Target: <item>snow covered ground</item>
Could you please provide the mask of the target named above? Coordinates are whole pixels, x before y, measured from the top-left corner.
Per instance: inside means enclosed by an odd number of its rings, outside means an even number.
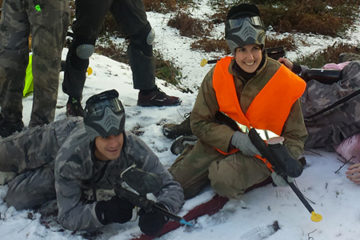
[[[169,240],[190,239],[224,240],[222,239],[259,240],[263,239],[272,240],[327,240],[331,239],[356,240],[360,238],[360,207],[356,199],[360,199],[360,187],[347,180],[344,173],[347,166],[336,172],[342,164],[334,153],[316,151],[305,153],[308,165],[296,182],[298,187],[307,198],[317,213],[323,215],[323,221],[316,223],[311,221],[309,213],[289,187],[274,187],[270,185],[256,189],[248,193],[240,200],[231,200],[215,215],[198,218],[197,227],[193,229],[180,228],[162,237]],[[128,65],[114,61],[106,57],[95,54],[91,57],[90,64],[94,72],[88,77],[84,91],[84,101],[93,94],[105,90],[114,88],[118,90],[126,109],[126,130],[136,129],[144,132],[141,137],[159,157],[163,165],[170,166],[176,158],[169,150],[172,141],[162,136],[161,127],[166,122],[181,122],[184,114],[191,111],[196,95],[196,91],[206,73],[212,66],[199,67],[202,58],[212,58],[222,56],[218,53],[205,53],[190,50],[190,44],[195,40],[178,35],[178,31],[166,26],[171,14],[161,14],[149,12],[148,17],[157,34],[155,49],[161,52],[166,58],[174,61],[182,70],[183,79],[181,85],[193,90],[195,93],[183,93],[171,86],[165,87],[164,81],[157,79],[157,85],[168,94],[181,97],[182,105],[175,107],[158,107],[143,108],[136,105],[138,91],[133,89],[131,71]],[[2,240],[9,239],[86,239],[81,234],[68,231],[57,231],[60,227],[46,227],[40,224],[40,215],[29,211],[17,211],[12,207],[8,208],[3,201],[8,186],[0,186],[0,235]],[[323,49],[337,41],[344,41],[358,44],[360,40],[360,24],[356,24],[357,28],[350,31],[346,38],[332,38],[307,34],[295,34],[295,39],[304,40],[313,45],[299,46],[298,52],[289,52],[287,56],[291,59],[300,54],[308,54],[319,49]],[[141,233],[136,223],[114,224],[105,227],[96,239],[109,239],[126,240]],[[214,193],[208,187],[199,196],[187,201],[179,215],[185,215],[189,209],[211,198]],[[65,118],[65,106],[68,97],[61,90],[60,84],[56,120]],[[28,125],[32,104],[32,95],[24,99],[24,123]],[[192,11],[193,15],[199,18],[212,9],[206,5],[206,1],[199,1],[202,5]],[[219,25],[213,32],[214,36],[221,36],[224,25]],[[274,221],[278,222],[280,229],[274,233],[269,227]],[[66,48],[63,53],[65,59]]]

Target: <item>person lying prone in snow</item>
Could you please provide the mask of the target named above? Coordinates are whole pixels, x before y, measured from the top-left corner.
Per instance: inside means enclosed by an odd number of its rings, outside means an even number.
[[[172,213],[178,212],[184,201],[183,191],[180,184],[176,182],[147,145],[136,136],[125,131],[125,111],[116,90],[109,90],[93,96],[87,100],[85,109],[84,118],[78,117],[69,118],[51,123],[42,127],[30,128],[19,133],[0,140],[0,171],[7,171],[14,172],[17,176],[9,181],[7,193],[4,200],[8,205],[13,206],[17,209],[42,208],[48,201],[56,200],[58,208],[58,222],[64,227],[70,230],[80,230],[93,231],[105,225],[112,223],[123,223],[131,221],[137,200],[118,193],[124,193],[123,187],[129,186],[140,194],[152,193],[156,198],[155,204]],[[142,232],[148,235],[156,235],[168,220],[167,216],[152,208],[140,207],[139,216],[139,226]],[[99,199],[99,190],[114,190],[116,194],[110,195],[108,199]]]

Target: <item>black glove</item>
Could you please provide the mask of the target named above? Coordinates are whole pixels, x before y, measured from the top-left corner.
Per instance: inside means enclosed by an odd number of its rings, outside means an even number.
[[[117,222],[118,223],[124,223],[128,221],[132,218],[132,211],[134,207],[135,206],[128,201],[128,200],[114,196],[116,197],[111,198],[111,200],[105,201],[100,201],[96,203],[95,209],[96,215],[98,219],[101,223],[105,225],[111,223]]]
[[[153,210],[149,212],[145,212],[142,208],[139,212],[139,226],[142,232],[147,235],[151,236],[155,236],[160,233],[160,232],[162,228],[168,220],[169,219],[160,212],[156,210]],[[163,208],[165,207],[161,204],[158,205]]]

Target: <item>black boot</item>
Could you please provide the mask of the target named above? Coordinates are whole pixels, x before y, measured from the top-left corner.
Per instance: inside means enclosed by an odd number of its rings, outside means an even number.
[[[156,86],[154,89],[150,90],[140,90],[139,93],[138,98],[137,105],[145,107],[148,106],[176,106],[181,104],[181,101],[178,97],[174,96],[170,96],[165,93],[158,88]]]
[[[3,115],[0,115],[0,136],[4,138],[9,136],[16,132],[21,132],[24,127],[22,120],[17,121],[15,122],[9,121],[6,119],[1,116]]]
[[[170,148],[170,151],[175,155],[177,155],[181,154],[188,145],[191,146],[195,145],[196,141],[197,141],[197,137],[194,135],[190,135],[192,136],[182,136],[176,139],[172,144]]]
[[[66,108],[66,114],[68,117],[71,116],[79,116],[83,117],[84,116],[84,112],[83,108],[81,104],[81,100],[77,99],[73,97],[69,96],[68,103],[67,101]]]
[[[166,138],[174,139],[182,135],[186,136],[191,135],[192,135],[192,131],[190,127],[190,115],[189,113],[185,115],[185,120],[179,124],[174,124],[172,123],[163,125],[162,131],[164,136],[168,137]]]

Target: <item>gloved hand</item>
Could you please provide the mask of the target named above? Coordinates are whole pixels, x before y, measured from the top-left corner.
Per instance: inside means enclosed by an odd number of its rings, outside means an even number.
[[[169,219],[160,212],[155,210],[154,210],[150,212],[145,212],[142,208],[139,212],[139,226],[141,231],[145,234],[151,236],[155,236],[160,232],[162,228],[168,220]],[[162,207],[165,207],[161,204],[158,204]]]
[[[237,148],[245,155],[250,156],[261,155],[257,148],[253,145],[247,134],[243,133],[239,131],[235,131],[235,132],[232,137],[231,142],[232,145]]]
[[[111,223],[117,222],[118,223],[124,223],[128,221],[132,218],[132,211],[134,207],[135,206],[128,201],[128,200],[114,196],[114,197],[107,201],[100,201],[96,203],[95,209],[96,215],[98,219],[101,223],[105,225]]]
[[[273,182],[276,186],[288,186],[287,182],[284,179],[284,178],[279,175],[275,172],[272,172],[271,175]],[[288,182],[291,183],[289,182],[294,182],[294,178],[290,177],[287,177]]]

